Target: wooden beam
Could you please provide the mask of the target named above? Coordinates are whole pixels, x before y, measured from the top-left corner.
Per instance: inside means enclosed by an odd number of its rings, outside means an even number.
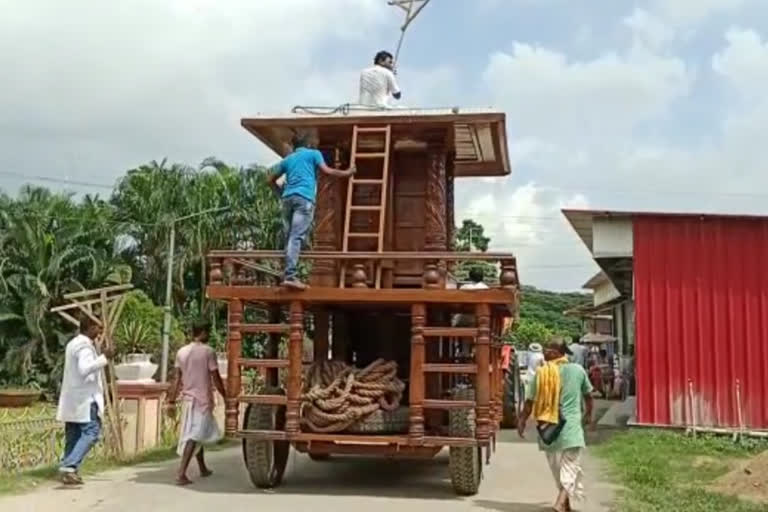
[[[387,259],[406,261],[446,260],[451,261],[483,261],[516,260],[514,253],[437,251],[431,252],[402,252],[396,251],[368,252],[314,251],[304,251],[300,254],[303,259],[366,260],[374,259],[378,260]],[[271,251],[267,250],[245,251],[214,250],[207,254],[207,259],[250,259],[254,260],[263,259],[283,260],[285,256],[284,251]]]
[[[125,291],[129,290],[133,288],[133,284],[125,284],[121,285],[117,285],[76,292],[71,293],[63,295],[63,298],[68,300],[82,297],[86,297],[92,295],[99,295],[103,292],[109,293],[119,291]]]
[[[287,303],[296,300],[314,304],[388,304],[409,306],[414,303],[451,304],[486,304],[507,306],[516,302],[514,290],[503,288],[495,288],[484,290],[465,290],[443,289],[435,290],[413,289],[373,289],[351,288],[344,289],[332,288],[310,288],[303,291],[294,291],[279,287],[233,286],[223,285],[210,285],[206,288],[208,298],[223,300],[236,299],[246,301],[272,303]]]

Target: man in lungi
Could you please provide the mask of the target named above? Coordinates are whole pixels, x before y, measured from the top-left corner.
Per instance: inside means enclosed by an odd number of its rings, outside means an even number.
[[[518,434],[523,437],[528,418],[533,414],[538,426],[549,424],[559,424],[561,416],[566,420],[559,434],[548,446],[539,436],[539,449],[544,451],[558,490],[558,494],[553,509],[557,512],[567,512],[571,510],[571,501],[583,499],[583,493],[581,457],[585,446],[584,426],[591,423],[593,403],[591,395],[592,387],[583,366],[569,362],[567,356],[569,350],[565,344],[559,341],[552,341],[547,344],[544,352],[546,364],[538,369],[534,378],[526,390],[526,402],[518,426]]]
[[[213,413],[214,402],[213,395],[213,385],[224,398],[226,393],[219,371],[215,351],[207,344],[210,327],[206,324],[200,324],[192,328],[192,341],[178,351],[175,364],[175,373],[168,396],[168,405],[173,408],[180,390],[181,398],[180,434],[177,451],[181,458],[176,481],[178,485],[187,485],[191,483],[186,474],[193,455],[197,461],[201,477],[208,477],[213,473],[205,464],[203,444],[215,443],[222,437]]]

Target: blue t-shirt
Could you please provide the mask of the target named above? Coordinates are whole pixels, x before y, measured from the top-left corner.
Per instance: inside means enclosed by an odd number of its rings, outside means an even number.
[[[277,176],[286,175],[286,181],[281,197],[286,198],[293,195],[298,195],[314,203],[316,195],[316,172],[319,165],[324,164],[324,159],[322,153],[316,149],[302,148],[297,149],[291,154],[282,160],[276,167]]]

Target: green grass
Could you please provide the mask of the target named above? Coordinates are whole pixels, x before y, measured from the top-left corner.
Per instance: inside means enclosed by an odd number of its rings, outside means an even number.
[[[167,461],[176,458],[176,445],[155,448],[123,460],[119,460],[101,457],[87,457],[81,469],[81,473],[87,476],[122,467]],[[53,465],[13,474],[0,473],[0,495],[7,494],[18,494],[30,491],[43,484],[56,481],[58,477],[58,467]],[[206,446],[206,451],[217,451],[232,446],[232,442],[224,440],[213,446]]]
[[[708,484],[731,469],[733,462],[756,454],[768,448],[768,444],[747,439],[743,444],[736,444],[728,437],[700,436],[696,439],[677,433],[643,430],[634,430],[616,436],[596,447],[595,452],[609,463],[611,472],[623,487],[620,510],[627,512],[764,512],[768,507],[745,502],[733,497],[721,495],[707,490]]]

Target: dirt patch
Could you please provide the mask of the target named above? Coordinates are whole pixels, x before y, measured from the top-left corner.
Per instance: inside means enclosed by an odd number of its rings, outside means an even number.
[[[733,495],[751,501],[759,503],[768,503],[768,451],[767,451],[743,463],[728,473],[716,480],[712,487],[714,491],[724,494]]]

